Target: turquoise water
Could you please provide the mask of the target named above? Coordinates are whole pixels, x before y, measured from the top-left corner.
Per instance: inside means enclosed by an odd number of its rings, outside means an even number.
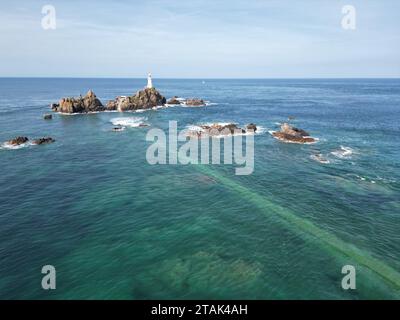
[[[400,80],[204,80],[155,80],[155,86],[164,96],[201,97],[214,104],[203,108],[176,107],[137,114],[104,113],[72,116],[55,115],[52,121],[42,121],[42,115],[50,110],[48,105],[63,96],[77,96],[91,88],[104,103],[118,95],[129,95],[144,86],[144,79],[0,79],[0,143],[21,134],[30,137],[53,136],[57,143],[44,146],[30,146],[16,150],[0,149],[0,299],[186,299],[199,298],[224,299],[398,299],[400,295],[400,94]],[[202,122],[236,122],[242,125],[253,122],[266,129],[255,137],[255,170],[251,176],[235,176],[234,165],[148,165],[145,152],[151,143],[144,139],[150,128],[168,129],[168,120],[176,120],[180,129]],[[267,133],[290,116],[294,116],[293,124],[307,130],[321,140],[315,145],[283,144]],[[110,132],[112,118],[144,116],[151,127],[129,128],[122,132]],[[47,264],[55,265],[57,272],[57,289],[49,292],[41,289],[41,267]],[[342,265],[353,264],[357,271],[357,290],[344,291],[341,287]],[[316,152],[322,153],[331,163],[322,165],[309,157]],[[341,146],[352,149],[352,155],[342,157],[334,154]]]

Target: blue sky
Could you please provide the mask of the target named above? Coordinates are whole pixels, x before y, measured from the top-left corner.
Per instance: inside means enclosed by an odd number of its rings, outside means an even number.
[[[276,0],[218,1],[199,0],[111,1],[93,1],[19,0],[0,3],[0,76],[116,77],[144,77],[149,70],[155,77],[174,78],[278,78],[339,77],[400,77],[400,0]],[[341,26],[342,6],[351,3],[356,9],[357,21],[356,30],[344,30]],[[52,4],[56,10],[57,26],[56,30],[45,30],[41,27],[42,5]]]

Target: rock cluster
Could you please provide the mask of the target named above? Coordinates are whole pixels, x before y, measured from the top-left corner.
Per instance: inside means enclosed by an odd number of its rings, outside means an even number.
[[[5,142],[8,144],[12,146],[18,146],[26,143],[30,140],[26,137],[20,136]],[[45,138],[34,139],[32,142],[32,144],[37,145],[46,144],[55,142],[55,139],[54,139],[50,137],[43,137]]]
[[[155,88],[145,88],[145,89],[138,91],[135,95],[126,97],[124,96],[117,97],[115,100],[112,100],[107,103],[107,109],[110,110],[127,111],[131,110],[146,109],[164,105],[166,102],[166,98],[159,93]]]
[[[57,103],[51,105],[52,110],[56,112],[66,113],[70,114],[77,113],[87,113],[92,112],[105,111],[106,109],[101,102],[96,96],[92,90],[89,90],[83,98],[82,96],[75,98],[69,97],[63,98]]]
[[[196,106],[202,106],[206,105],[206,103],[203,99],[195,98],[183,99],[179,99],[179,97],[175,96],[173,97],[167,101],[167,104],[172,105],[177,105]]]
[[[316,141],[316,139],[312,137],[310,137],[309,133],[301,129],[292,126],[287,123],[283,123],[281,126],[280,131],[273,132],[272,135],[276,138],[284,142],[297,143],[312,143]]]
[[[232,123],[228,124],[220,124],[216,123],[211,125],[200,125],[198,130],[189,130],[187,134],[188,136],[195,137],[218,136],[227,136],[237,134],[244,134],[248,131],[253,132],[257,131],[256,125],[251,124],[246,127],[247,131],[239,127],[235,124]]]

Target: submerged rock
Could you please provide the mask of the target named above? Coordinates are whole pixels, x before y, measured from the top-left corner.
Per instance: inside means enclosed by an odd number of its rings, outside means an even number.
[[[41,138],[33,140],[33,144],[37,145],[53,143],[56,140],[50,137],[43,137],[45,138]]]
[[[44,114],[43,117],[44,120],[51,120],[52,118],[52,114]]]
[[[117,97],[116,99],[112,100],[107,103],[107,109],[112,110],[125,111],[143,109],[149,109],[158,106],[163,106],[166,102],[166,98],[159,93],[155,88],[145,88],[145,89],[138,91],[135,95],[126,97],[124,96]]]
[[[279,140],[284,141],[282,142],[298,143],[302,144],[307,143],[311,143],[316,142],[315,138],[309,136],[309,133],[301,129],[291,126],[287,123],[283,123],[281,126],[281,130],[279,131],[273,132],[272,135]]]
[[[315,161],[319,162],[323,164],[328,164],[331,162],[320,153],[316,153],[318,154],[314,154],[310,156],[311,159]]]
[[[10,145],[15,146],[21,145],[29,141],[30,140],[26,137],[21,136],[17,137],[6,142],[6,143]]]
[[[101,102],[96,96],[92,90],[89,90],[83,98],[82,96],[75,98],[71,97],[63,98],[60,100],[58,104],[52,104],[51,107],[53,111],[57,112],[73,114],[74,113],[85,113],[101,111],[107,110],[106,109]]]
[[[116,127],[112,128],[112,131],[116,132],[120,132],[125,130],[125,127],[121,126],[122,127]]]

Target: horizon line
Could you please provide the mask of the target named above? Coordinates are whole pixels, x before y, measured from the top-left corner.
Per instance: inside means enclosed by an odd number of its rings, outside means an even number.
[[[222,78],[214,77],[155,77],[152,79],[171,80],[324,80],[335,79],[339,80],[354,79],[400,79],[400,76],[396,76],[390,77],[391,76],[387,77],[220,77]],[[147,78],[146,76],[142,77],[118,77],[100,76],[96,77],[84,76],[0,76],[0,79],[138,79],[142,80]]]

